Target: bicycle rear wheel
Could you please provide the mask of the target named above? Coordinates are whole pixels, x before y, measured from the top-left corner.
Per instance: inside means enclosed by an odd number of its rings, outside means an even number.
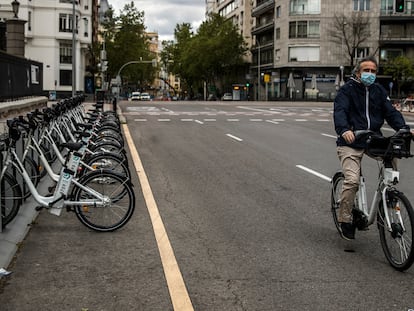
[[[387,198],[386,211],[384,209],[382,200],[379,204],[379,212],[377,216],[377,221],[381,244],[385,255],[390,264],[397,270],[403,271],[409,268],[414,263],[413,237],[414,213],[411,204],[405,195],[397,190],[387,191]],[[387,213],[390,219],[391,225],[391,229],[387,226],[385,218],[385,213]]]
[[[15,218],[17,214],[22,203],[22,192],[20,186],[16,180],[13,176],[6,173],[0,182],[0,194],[1,208],[2,226],[3,228]]]
[[[111,170],[125,176],[125,178],[129,179],[131,178],[130,173],[128,166],[127,160],[117,154],[107,153],[98,153],[96,154],[84,159],[85,163],[90,166],[94,169],[102,169]],[[85,174],[87,172],[85,167],[81,167],[81,174]]]
[[[111,171],[103,170],[93,171],[81,177],[79,181],[82,185],[92,189],[104,196],[104,202],[95,200],[96,204],[82,205],[75,206],[75,213],[79,220],[86,226],[94,230],[102,232],[113,231],[118,229],[125,225],[130,220],[135,208],[135,197],[130,180],[123,176]],[[96,199],[85,189],[75,187],[72,193],[74,200],[79,201]],[[97,203],[105,203],[100,205]]]
[[[334,222],[335,225],[339,233],[341,234],[341,230],[340,225],[338,221],[338,216],[340,199],[342,190],[342,186],[344,181],[344,176],[342,172],[337,172],[333,177],[331,183],[332,183],[331,194],[331,210]]]

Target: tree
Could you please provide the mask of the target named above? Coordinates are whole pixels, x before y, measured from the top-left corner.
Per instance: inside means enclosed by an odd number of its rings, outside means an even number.
[[[138,10],[132,1],[130,4],[126,4],[121,12],[119,17],[115,17],[113,14],[109,14],[104,24],[105,30],[104,34],[106,43],[107,57],[109,61],[108,66],[108,75],[115,78],[119,70],[125,63],[132,61],[150,61],[156,57],[150,52],[147,38],[145,35],[144,12]],[[155,69],[150,65],[146,63],[129,65],[123,69],[121,74],[123,82],[127,81],[136,87],[140,88],[144,88],[152,83],[155,73]]]
[[[165,43],[166,50],[162,54],[164,59],[173,59],[173,64],[170,68],[174,74],[178,75],[187,88],[188,93],[200,93],[204,82],[214,87],[218,84],[221,85],[227,81],[231,80],[234,72],[239,72],[239,68],[244,66],[243,56],[247,49],[246,45],[237,27],[233,24],[231,20],[226,19],[218,14],[211,14],[201,25],[194,35],[189,24],[185,24],[177,25],[175,31],[175,43]]]
[[[243,56],[247,50],[246,44],[238,29],[230,19],[226,19],[218,14],[211,14],[200,26],[198,32],[193,41],[194,46],[188,53],[191,60],[197,57],[199,63],[198,65],[200,77],[209,84],[214,85],[219,84],[223,85],[227,77],[231,76],[233,72],[238,71],[238,67],[244,66]]]
[[[397,81],[398,98],[401,94],[401,89],[405,84],[409,83],[411,84],[414,77],[414,64],[413,60],[408,58],[404,56],[399,56],[387,62],[384,67],[384,74],[392,75],[393,80]]]
[[[362,44],[366,42],[371,37],[369,17],[361,13],[363,12],[354,12],[347,16],[344,14],[335,14],[333,20],[333,26],[331,30],[329,30],[329,34],[331,38],[331,41],[341,46],[342,49],[345,49],[346,57],[349,62],[350,69],[354,67],[356,57],[355,52],[358,48],[363,47]]]

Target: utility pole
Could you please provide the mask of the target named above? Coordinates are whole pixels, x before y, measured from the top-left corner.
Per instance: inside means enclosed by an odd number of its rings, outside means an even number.
[[[72,0],[72,5],[73,3],[72,10],[72,96],[73,98],[76,94],[76,26],[77,28],[76,21],[76,14],[75,9],[76,1]]]

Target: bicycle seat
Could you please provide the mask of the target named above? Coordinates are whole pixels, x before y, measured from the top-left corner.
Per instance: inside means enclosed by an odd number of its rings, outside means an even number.
[[[70,150],[71,151],[77,151],[81,148],[82,148],[84,144],[81,142],[66,142],[68,143],[63,143],[59,145]]]

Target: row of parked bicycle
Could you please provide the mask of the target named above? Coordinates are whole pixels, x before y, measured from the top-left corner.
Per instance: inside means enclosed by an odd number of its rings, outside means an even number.
[[[26,115],[7,120],[8,133],[0,142],[2,168],[0,178],[1,219],[3,228],[15,218],[24,200],[32,196],[38,205],[35,210],[48,209],[52,214],[60,215],[62,210],[73,211],[82,224],[96,231],[113,231],[122,227],[130,220],[135,208],[135,198],[119,120],[115,111],[103,111],[103,103],[93,104],[94,108],[86,112],[83,102],[85,97],[80,95],[59,102],[52,107],[33,111]],[[42,194],[38,186],[41,179],[47,175],[54,182]]]

